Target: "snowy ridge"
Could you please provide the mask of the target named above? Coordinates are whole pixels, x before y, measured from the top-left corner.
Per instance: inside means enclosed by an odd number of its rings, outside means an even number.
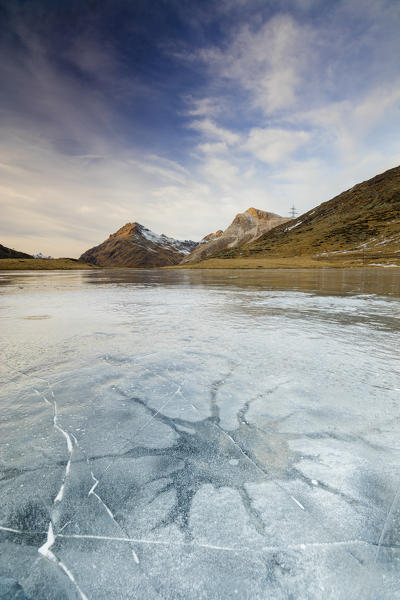
[[[198,243],[191,240],[186,240],[182,241],[171,237],[169,237],[164,234],[159,235],[144,227],[145,226],[140,226],[140,232],[143,237],[154,244],[160,246],[177,250],[185,254],[189,254],[198,244]]]

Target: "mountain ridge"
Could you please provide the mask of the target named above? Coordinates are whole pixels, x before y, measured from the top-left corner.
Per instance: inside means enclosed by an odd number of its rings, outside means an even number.
[[[159,235],[137,222],[129,222],[113,233],[102,243],[89,249],[81,255],[80,260],[101,267],[126,267],[149,268],[174,265],[179,264],[183,257],[191,252],[198,243],[191,240],[178,240],[169,237],[164,234]]]
[[[211,258],[264,257],[275,257],[286,258],[304,256],[312,256],[333,259],[338,255],[360,261],[376,260],[380,257],[400,259],[400,166],[388,170],[356,185],[285,224],[280,225],[248,244],[214,253]]]
[[[225,231],[218,230],[215,234],[210,234],[203,239],[200,243],[188,256],[184,257],[181,264],[187,264],[194,263],[207,258],[213,254],[226,248],[230,248],[253,241],[267,231],[280,224],[285,223],[288,219],[273,213],[251,207],[242,213],[238,213]]]
[[[33,258],[33,256],[26,253],[9,248],[0,244],[0,259],[24,258]]]

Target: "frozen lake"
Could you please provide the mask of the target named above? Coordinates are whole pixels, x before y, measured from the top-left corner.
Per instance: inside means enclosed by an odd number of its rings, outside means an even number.
[[[0,598],[119,600],[337,599],[388,600],[400,598],[400,385],[399,328],[400,269],[377,270],[265,271],[147,271],[3,272],[0,276],[0,408],[1,412],[0,503]]]

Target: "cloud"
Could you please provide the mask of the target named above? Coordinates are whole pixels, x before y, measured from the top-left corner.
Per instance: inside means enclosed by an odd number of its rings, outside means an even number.
[[[188,173],[182,166],[173,161],[152,155],[145,157],[145,160],[140,160],[133,158],[128,158],[127,160],[128,164],[136,167],[143,173],[149,174],[153,176],[156,176],[162,179],[174,181],[184,184],[186,182]]]
[[[202,172],[206,179],[206,181],[210,180],[226,192],[235,188],[240,181],[240,171],[238,167],[228,160],[215,157],[210,157],[205,160],[202,166]]]
[[[380,86],[365,93],[360,97],[337,102],[330,102],[316,110],[294,113],[290,119],[293,125],[301,123],[312,129],[315,137],[319,139],[319,147],[328,146],[335,154],[335,159],[348,164],[357,163],[367,155],[372,153],[376,154],[378,148],[384,155],[393,153],[398,142],[389,135],[395,124],[400,123],[400,78],[385,86]],[[372,134],[374,138],[373,147],[369,139]]]
[[[213,154],[218,154],[226,152],[228,148],[227,144],[224,142],[217,142],[213,143],[207,143],[199,144],[196,148],[203,153],[208,155]]]
[[[250,130],[248,139],[243,148],[245,148],[261,161],[267,163],[276,163],[288,158],[300,147],[307,143],[310,138],[310,133],[305,131],[288,130],[276,128],[254,128]]]
[[[237,143],[240,139],[239,135],[229,130],[217,125],[215,122],[210,119],[206,118],[204,119],[191,121],[188,125],[188,127],[197,131],[208,139],[214,140],[218,140],[227,144],[227,145],[231,145]]]
[[[211,98],[207,97],[196,99],[191,96],[187,96],[184,98],[189,107],[186,112],[187,116],[198,117],[215,117],[220,114],[224,107],[224,100],[220,98]]]
[[[300,25],[289,15],[277,14],[258,27],[251,27],[247,24],[243,25],[224,48],[214,47],[202,49],[198,54],[198,58],[205,63],[214,76],[238,86],[249,93],[254,107],[260,108],[266,115],[295,105],[298,91],[305,69],[310,67],[312,60],[311,50],[314,34],[313,30],[308,25]]]

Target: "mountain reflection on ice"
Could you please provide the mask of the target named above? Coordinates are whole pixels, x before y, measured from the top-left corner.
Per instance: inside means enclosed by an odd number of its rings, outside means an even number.
[[[399,599],[400,518],[400,362],[398,356],[400,277],[398,269],[301,271],[163,271],[15,272],[0,276],[1,364],[0,597],[15,598],[211,599],[335,598]]]

